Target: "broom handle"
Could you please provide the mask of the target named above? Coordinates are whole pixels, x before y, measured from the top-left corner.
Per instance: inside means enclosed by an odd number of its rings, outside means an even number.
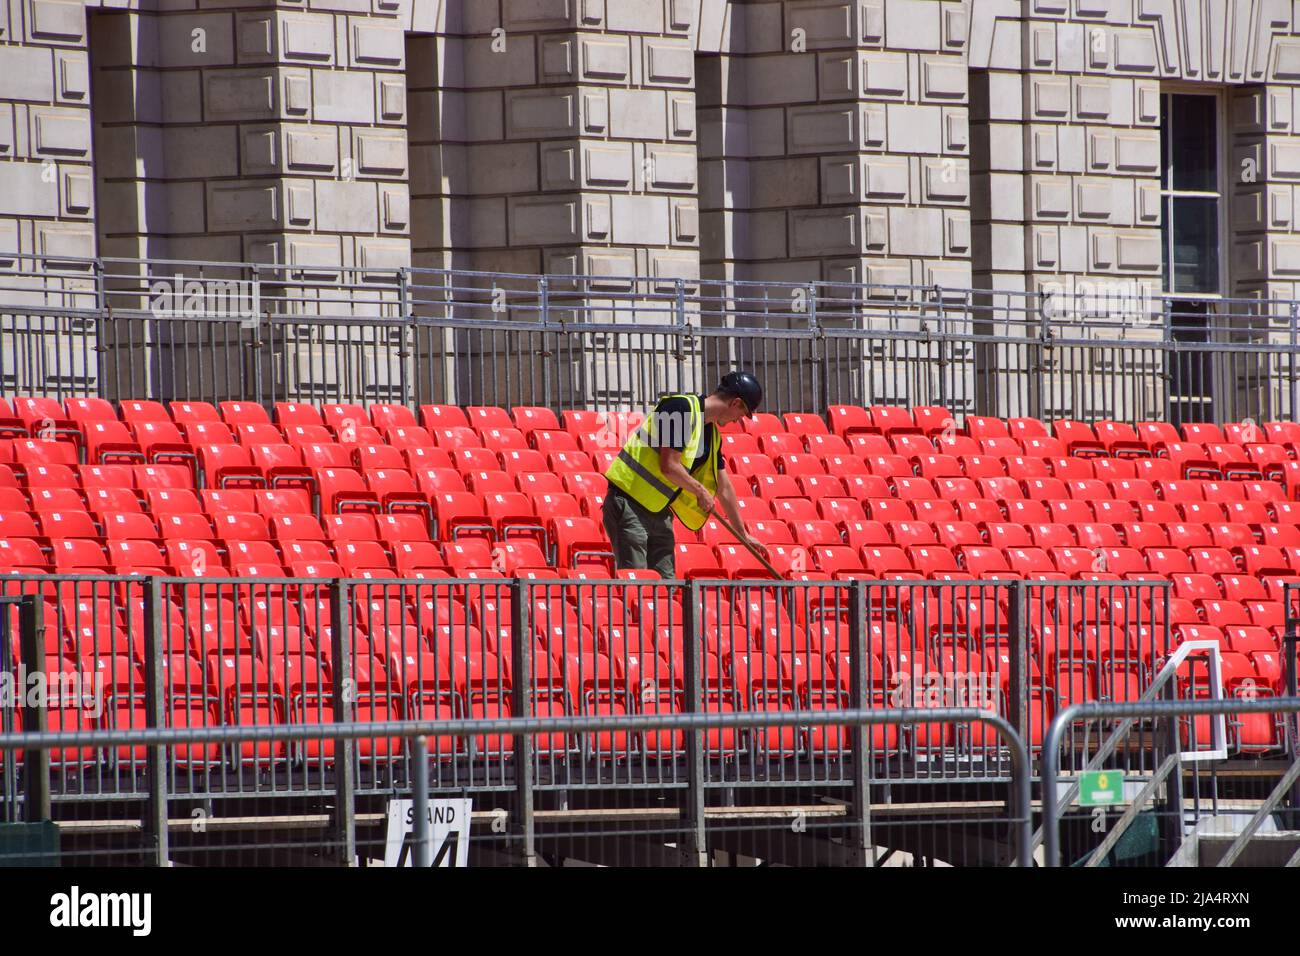
[[[765,568],[775,578],[780,581],[783,577],[757,548],[752,545],[745,536],[741,535],[716,507],[709,513],[718,520],[738,542],[744,546]]]

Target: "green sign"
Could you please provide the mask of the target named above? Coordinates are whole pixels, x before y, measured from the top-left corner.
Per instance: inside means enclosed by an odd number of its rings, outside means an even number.
[[[1124,777],[1120,771],[1090,771],[1081,773],[1079,777],[1080,786],[1079,801],[1080,806],[1102,806],[1123,803]]]

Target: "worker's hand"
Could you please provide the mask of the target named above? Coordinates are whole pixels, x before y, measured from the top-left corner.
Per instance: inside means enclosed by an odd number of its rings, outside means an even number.
[[[705,488],[702,486],[694,493],[699,506],[705,513],[709,513],[713,512],[715,503],[713,495]]]

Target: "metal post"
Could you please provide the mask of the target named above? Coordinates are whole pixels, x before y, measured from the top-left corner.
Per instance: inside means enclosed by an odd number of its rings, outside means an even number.
[[[1178,847],[1184,838],[1183,774],[1180,767],[1171,774],[1165,785],[1161,811],[1163,838],[1167,847]],[[1168,756],[1180,753],[1179,717],[1169,716],[1164,734],[1157,733],[1153,734],[1154,753],[1153,768],[1159,766]],[[1178,701],[1178,683],[1176,679],[1167,682],[1162,694],[1166,700]]]
[[[47,748],[26,752],[24,767],[24,822],[37,823],[51,819],[50,754]],[[45,667],[43,603],[38,594],[23,597],[20,609],[20,653],[30,681],[32,673],[43,672]],[[34,706],[31,698],[24,694],[23,725],[24,731],[45,732],[48,728],[46,709],[42,706]]]
[[[106,291],[102,259],[96,258],[93,263],[95,290],[95,315],[96,337],[95,342],[96,364],[96,394],[103,399],[111,397],[106,393],[106,370],[108,366],[107,349],[104,339],[107,327],[104,322],[104,314],[106,299]]]
[[[1287,695],[1293,699],[1297,697],[1300,677],[1297,673],[1300,666],[1296,656],[1300,652],[1295,611],[1295,602],[1300,596],[1300,587],[1288,584],[1284,588],[1284,597],[1286,608],[1286,623],[1283,641]],[[1287,751],[1293,761],[1300,761],[1300,714],[1291,714],[1287,720]],[[1287,806],[1292,809],[1300,808],[1300,783],[1290,789],[1287,799]]]
[[[529,588],[525,580],[513,579],[510,584],[511,607],[512,689],[511,717],[523,718],[532,716],[531,688],[533,675],[532,658],[531,610],[528,606]],[[533,774],[533,735],[519,732],[513,736],[513,757],[517,810],[510,818],[511,842],[516,848],[523,866],[536,867]]]
[[[411,312],[409,288],[409,267],[400,267],[398,271],[399,317],[401,321],[401,344],[399,352],[402,402],[409,407],[414,404],[412,378],[409,372],[409,359],[418,349],[417,333]]]
[[[335,723],[349,722],[355,719],[356,688],[351,660],[350,585],[342,579],[334,579],[329,586],[332,671],[332,703]],[[334,757],[337,803],[331,821],[335,845],[341,857],[340,865],[353,866],[357,857],[355,818],[355,789],[356,785],[355,740],[351,738],[339,738],[334,741]]]
[[[414,825],[413,829],[414,851],[414,867],[425,868],[430,866],[430,846],[427,739],[423,734],[414,737],[413,746],[414,779],[413,796]]]
[[[542,356],[542,368],[543,390],[541,405],[559,414],[559,403],[555,401],[552,392],[552,379],[551,356],[559,352],[559,342],[554,350],[545,347],[549,331],[550,318],[549,285],[548,277],[542,276],[537,279],[537,292],[541,324]]]
[[[1030,740],[1029,730],[1032,718],[1029,712],[1029,646],[1030,640],[1027,585],[1023,580],[1011,582],[1008,615],[1010,641],[1008,721],[1019,736],[1026,741]]]
[[[935,316],[935,327],[938,338],[936,342],[938,355],[937,360],[937,405],[948,408],[948,370],[950,363],[948,356],[948,343],[946,337],[946,319],[942,287],[937,284],[932,288],[936,307]]]
[[[1043,845],[1043,867],[1060,867],[1058,796],[1056,783],[1059,773],[1059,748],[1065,724],[1054,720],[1046,732],[1041,761],[1041,798]]]
[[[850,727],[850,757],[853,769],[852,773],[851,822],[859,828],[857,833],[850,836],[855,865],[869,867],[875,866],[874,842],[871,831],[870,806],[870,777],[872,752],[868,743],[866,726],[857,722]],[[866,584],[860,580],[851,583],[849,594],[850,707],[854,709],[866,709],[870,707],[867,665],[869,654],[866,645]]]
[[[683,864],[692,867],[708,867],[708,854],[704,815],[705,801],[705,755],[704,730],[696,728],[686,732],[687,785],[686,804],[682,816],[682,825],[686,835],[683,844]],[[686,593],[683,605],[683,630],[685,649],[683,673],[685,695],[684,712],[695,714],[702,711],[702,663],[701,658],[702,636],[700,621],[701,596],[698,582],[693,580],[686,583]]]
[[[164,727],[167,723],[164,696],[165,691],[162,610],[164,603],[162,584],[157,577],[150,577],[145,592],[144,638],[145,662],[144,682],[146,717],[146,727]],[[146,839],[152,848],[155,864],[161,867],[169,866],[169,845],[166,746],[161,745],[147,747],[147,770],[149,789],[144,826]]]
[[[680,343],[685,341],[687,324],[685,304],[685,287],[684,280],[679,277],[674,280],[675,301],[674,306],[677,331],[675,333]],[[683,348],[679,346],[674,352],[677,365],[676,378],[677,388],[682,389],[684,380],[683,376],[685,359]]]
[[[807,288],[808,302],[809,329],[813,353],[811,357],[812,393],[817,407],[824,410],[830,405],[828,394],[829,369],[825,367],[828,362],[824,333],[819,322],[817,287],[815,283],[810,283]],[[784,403],[788,403],[792,408],[802,407],[801,401],[791,394],[779,398]]]
[[[1300,304],[1293,301],[1289,307],[1289,335],[1290,339],[1288,353],[1289,362],[1290,398],[1289,416],[1290,420],[1294,420],[1296,415],[1300,413],[1300,406],[1297,401],[1300,396],[1300,383],[1297,379],[1297,357],[1298,337],[1300,337]]]
[[[0,795],[0,822],[9,823],[16,822],[17,804],[16,754],[7,748],[0,756],[0,763],[4,776],[4,787]],[[13,647],[10,626],[9,603],[0,600],[0,675],[13,673],[12,651]],[[13,702],[0,701],[0,735],[14,732]]]
[[[262,325],[260,311],[261,300],[260,291],[260,268],[255,264],[252,268],[252,284],[255,291],[254,296],[255,309],[252,329],[253,339],[251,347],[253,370],[252,400],[260,404],[264,403],[262,360],[263,362],[264,329],[269,331],[271,324],[271,313],[268,306],[265,315],[265,326]]]
[[[1178,354],[1172,335],[1171,302],[1166,296],[1162,301],[1162,330],[1161,353],[1164,357],[1163,379],[1164,383],[1164,420],[1179,428],[1182,419],[1175,420],[1173,413],[1174,398],[1173,393],[1173,383],[1177,373]]]
[[[1049,364],[1051,347],[1050,343],[1051,335],[1050,320],[1046,306],[1047,296],[1039,291],[1039,340],[1037,344],[1037,361],[1030,363],[1031,383],[1037,383],[1037,388],[1030,387],[1030,405],[1029,414],[1040,417],[1045,404],[1044,399],[1046,394],[1051,394],[1050,385],[1046,377],[1050,371]]]

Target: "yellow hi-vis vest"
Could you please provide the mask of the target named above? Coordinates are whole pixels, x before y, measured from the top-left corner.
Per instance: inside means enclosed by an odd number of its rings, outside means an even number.
[[[607,471],[605,477],[643,507],[656,514],[671,500],[671,509],[687,528],[698,531],[705,523],[709,515],[702,510],[693,494],[671,483],[660,470],[660,450],[649,443],[653,437],[654,417],[653,411],[630,437]],[[684,398],[689,402],[691,414],[691,434],[681,456],[681,463],[712,495],[717,493],[717,449],[713,447],[703,448],[705,424],[698,394],[670,396]],[[699,473],[692,472],[692,467],[703,455],[705,463]],[[719,430],[713,429],[714,442],[720,441]]]

